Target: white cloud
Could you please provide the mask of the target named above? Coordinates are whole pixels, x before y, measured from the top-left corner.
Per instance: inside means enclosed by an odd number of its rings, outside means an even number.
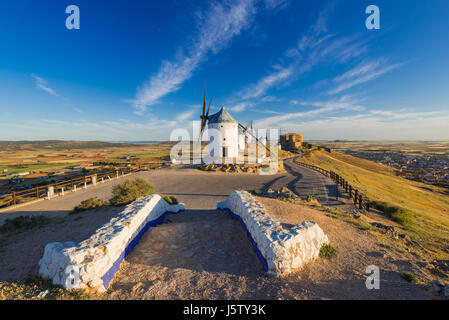
[[[237,112],[242,112],[246,110],[254,105],[254,103],[246,102],[242,102],[227,108],[230,110],[228,111]]]
[[[330,8],[321,11],[315,22],[304,35],[301,36],[296,46],[286,50],[281,60],[288,61],[281,65],[274,66],[272,70],[256,82],[248,85],[237,93],[240,98],[246,100],[255,99],[265,95],[267,91],[277,86],[287,85],[302,75],[311,71],[318,64],[323,62],[344,63],[351,59],[359,57],[368,48],[365,44],[365,40],[355,36],[339,37],[337,33],[327,34],[327,21]]]
[[[191,78],[194,72],[207,58],[209,53],[215,54],[227,46],[234,37],[238,35],[251,24],[253,18],[256,11],[254,0],[240,0],[235,2],[216,3],[212,3],[207,12],[203,15],[199,15],[197,23],[199,31],[198,35],[191,45],[188,54],[179,58],[174,61],[164,61],[158,73],[150,77],[150,80],[137,90],[136,97],[133,103],[139,114],[143,113],[147,106],[154,104],[161,98],[170,93],[178,90],[183,82]]]
[[[335,82],[341,82],[337,87],[333,89],[328,92],[330,94],[337,94],[341,92],[349,89],[353,87],[375,79],[390,71],[391,71],[404,65],[403,63],[399,64],[385,65],[386,59],[382,58],[375,61],[367,62],[363,63],[356,67],[339,76],[334,79]]]
[[[265,3],[265,7],[270,10],[278,8],[285,8],[288,4],[289,0],[265,0],[264,3]]]
[[[350,116],[337,116],[304,121],[284,122],[282,128],[303,133],[306,140],[330,140],[339,139],[362,140],[445,140],[449,139],[449,128],[447,124],[449,121],[449,111],[433,112],[404,112],[404,110],[391,110],[389,111],[373,111],[357,114]]]
[[[59,96],[53,89],[47,86],[47,81],[41,77],[33,73],[32,76],[35,80],[36,87],[54,96]]]
[[[282,82],[288,79],[292,75],[294,70],[293,66],[287,66],[289,67],[276,68],[279,70],[274,71],[262,78],[256,83],[249,86],[243,90],[242,90],[240,94],[243,99],[251,99],[260,97],[265,94],[267,90],[271,88],[277,84]]]
[[[184,112],[177,116],[176,121],[177,122],[183,122],[192,118],[192,117],[197,111],[196,109],[192,109]]]
[[[296,101],[296,105],[307,106],[317,107],[316,108],[308,111],[295,112],[291,113],[286,113],[284,114],[256,120],[256,123],[258,127],[266,128],[271,127],[284,127],[293,120],[308,119],[321,115],[329,116],[332,112],[339,111],[361,111],[365,110],[365,106],[358,105],[354,102],[348,101],[343,101],[338,101],[316,102],[302,102]]]

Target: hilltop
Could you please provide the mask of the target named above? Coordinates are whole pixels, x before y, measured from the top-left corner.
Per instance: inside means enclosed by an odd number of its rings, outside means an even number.
[[[397,221],[412,240],[423,250],[423,254],[436,259],[443,258],[447,259],[449,246],[449,189],[433,186],[418,182],[408,180],[398,176],[395,169],[371,161],[334,151],[330,153],[325,151],[316,150],[307,156],[302,158],[302,162],[318,166],[325,169],[334,171],[341,175],[351,184],[356,187],[388,215],[394,212],[400,215]]]

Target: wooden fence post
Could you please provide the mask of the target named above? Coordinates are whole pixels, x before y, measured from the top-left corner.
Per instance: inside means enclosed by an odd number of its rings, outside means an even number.
[[[12,194],[12,202],[14,206],[16,203],[16,194],[14,191]]]

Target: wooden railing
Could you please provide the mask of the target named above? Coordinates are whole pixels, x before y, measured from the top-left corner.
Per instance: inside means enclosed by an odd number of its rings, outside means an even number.
[[[6,194],[0,196],[0,208],[4,208],[10,206],[48,197],[48,193],[51,186],[53,189],[54,195],[62,195],[66,192],[75,191],[79,188],[94,184],[92,182],[100,183],[122,175],[147,170],[149,167],[143,166],[133,168],[122,168],[98,172],[94,174],[75,177],[68,179],[59,182],[18,191],[13,192]]]
[[[347,193],[354,203],[355,206],[362,210],[370,211],[370,205],[371,203],[369,199],[364,195],[356,188],[349,184],[347,180],[346,180],[335,172],[326,170],[317,166],[312,165],[297,161],[296,163],[303,166],[317,171],[329,177],[335,181],[336,185],[342,187],[345,192]],[[338,197],[338,187],[336,196]]]

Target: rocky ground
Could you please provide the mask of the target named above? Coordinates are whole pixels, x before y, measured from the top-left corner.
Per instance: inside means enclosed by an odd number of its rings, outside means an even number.
[[[86,239],[100,226],[116,214],[121,208],[105,208],[68,217],[67,212],[95,190],[100,197],[108,199],[112,185],[103,185],[95,189],[83,190],[76,194],[26,207],[20,211],[37,215],[49,212],[50,222],[40,227],[9,235],[0,245],[0,298],[39,299],[38,294],[48,289],[50,293],[41,298],[126,299],[445,299],[449,282],[449,261],[423,261],[418,243],[401,236],[401,227],[376,212],[362,213],[342,197],[339,202],[313,203],[282,185],[282,181],[289,181],[290,174],[282,174],[271,177],[241,174],[229,175],[222,173],[210,174],[196,170],[181,170],[171,168],[140,174],[156,184],[157,191],[173,195],[185,203],[188,210],[180,214],[168,216],[162,225],[150,229],[135,249],[126,259],[107,293],[101,295],[70,293],[55,289],[38,279],[28,285],[23,281],[37,271],[37,264],[47,243],[55,241],[80,241]],[[306,265],[303,269],[283,277],[275,277],[264,274],[242,227],[226,213],[214,210],[215,202],[224,200],[228,194],[239,186],[264,196],[258,197],[272,217],[282,222],[286,228],[306,220],[316,221],[328,236],[337,253],[332,259],[320,258]],[[380,290],[368,290],[365,285],[365,270],[370,264],[380,267]],[[305,183],[301,183],[301,177],[314,174],[304,169],[286,185],[304,191]],[[403,279],[405,272],[415,275],[419,282],[415,285]],[[21,215],[19,211],[10,216]]]
[[[170,216],[164,224],[154,228],[147,233],[133,253],[128,257],[113,282],[109,293],[99,296],[100,299],[445,299],[439,292],[441,288],[425,285],[434,278],[429,274],[423,273],[419,267],[399,254],[389,250],[392,240],[388,238],[379,238],[353,224],[327,215],[322,211],[309,207],[266,198],[259,198],[273,218],[280,220],[286,227],[307,220],[316,221],[328,235],[332,245],[337,249],[337,254],[332,259],[320,258],[308,264],[301,270],[284,277],[275,277],[264,274],[242,227],[225,213],[214,211],[196,212],[192,211]],[[365,285],[365,270],[370,264],[380,267],[380,290],[368,290]],[[412,273],[419,278],[421,284],[412,284],[403,279],[403,273]]]

